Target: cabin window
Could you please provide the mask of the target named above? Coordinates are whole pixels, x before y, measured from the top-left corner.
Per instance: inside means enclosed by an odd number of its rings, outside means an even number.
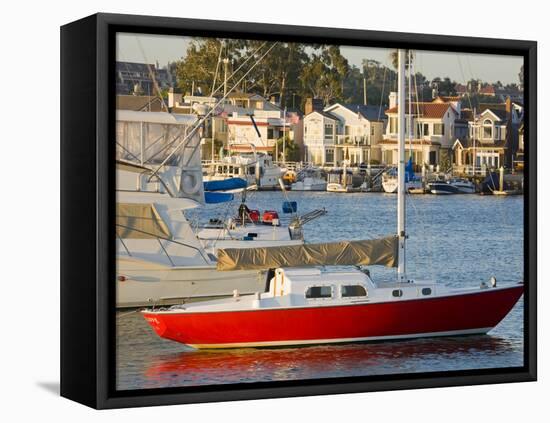
[[[398,297],[396,298],[402,297],[403,293],[404,292],[400,289],[397,289],[392,291],[392,296],[394,297]]]
[[[314,299],[331,298],[332,296],[332,286],[313,286],[308,288],[305,295],[307,299]]]
[[[341,286],[341,294],[342,298],[351,297],[363,297],[367,296],[367,292],[364,286],[360,285],[345,285]]]
[[[432,291],[431,288],[423,288],[421,292],[422,292],[422,295],[431,295]]]

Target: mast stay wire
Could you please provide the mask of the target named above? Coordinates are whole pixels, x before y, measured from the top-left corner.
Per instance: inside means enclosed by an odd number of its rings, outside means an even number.
[[[200,119],[196,122],[194,127],[189,133],[174,149],[158,166],[157,168],[152,171],[150,178],[156,175],[159,171],[166,163],[181,147],[190,137],[194,135],[203,123],[212,115],[214,111],[227,97],[248,75],[259,63],[260,61],[264,59],[279,42],[275,42],[250,68],[240,79],[234,86],[227,91],[226,95],[221,98],[205,116]],[[200,145],[200,143],[194,147],[193,151],[190,155],[188,160],[185,166],[187,166],[193,155]],[[238,71],[237,69],[234,73]]]

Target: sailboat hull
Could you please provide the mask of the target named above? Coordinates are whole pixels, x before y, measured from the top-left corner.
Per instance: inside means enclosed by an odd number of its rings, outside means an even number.
[[[387,302],[353,304],[333,306],[296,307],[212,312],[188,312],[164,313],[144,312],[144,316],[159,336],[197,348],[230,348],[317,344],[368,341],[487,333],[505,317],[523,293],[523,285],[513,287],[482,290],[427,299],[401,300],[391,300]]]

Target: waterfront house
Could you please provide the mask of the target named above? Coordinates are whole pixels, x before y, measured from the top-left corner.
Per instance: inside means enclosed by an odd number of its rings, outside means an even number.
[[[496,169],[502,166],[510,168],[518,151],[519,135],[519,129],[523,120],[523,106],[519,103],[514,103],[509,99],[503,104],[480,104],[480,111],[468,121],[469,128],[468,137],[462,140],[457,139],[453,146],[453,158],[455,169],[459,171],[475,163],[476,168],[485,169]]]
[[[271,154],[275,154],[277,140],[283,136],[283,130],[289,131],[289,128],[284,125],[283,112],[280,110],[266,110],[256,109],[252,110],[248,109],[249,113],[244,113],[235,111],[227,116],[227,129],[228,127],[227,146],[228,150],[232,152],[239,152],[250,151],[252,145],[259,152],[263,152]]]
[[[452,102],[438,100],[431,102],[411,102],[411,112],[409,116],[409,102],[405,106],[406,128],[406,154],[412,156],[413,162],[417,167],[423,164],[433,165],[449,164],[453,143],[455,139],[455,121],[460,117]],[[382,162],[387,165],[398,165],[397,138],[398,134],[396,97],[393,92],[390,96],[390,108],[386,111],[388,122],[383,140],[380,142]],[[409,121],[412,121],[412,138],[409,134]]]
[[[318,165],[329,166],[340,166],[345,159],[352,166],[369,163],[378,163],[380,159],[380,148],[379,143],[383,136],[385,120],[385,113],[377,106],[372,106],[357,104],[345,104],[337,103],[320,110],[313,110],[304,117],[304,133],[303,138],[305,154],[305,161]]]

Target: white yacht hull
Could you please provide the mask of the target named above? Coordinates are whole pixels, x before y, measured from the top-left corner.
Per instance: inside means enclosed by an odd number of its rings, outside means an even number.
[[[327,182],[323,180],[319,179],[308,181],[308,177],[303,181],[299,181],[292,184],[291,189],[293,191],[325,191],[327,188]]]
[[[235,289],[241,294],[260,292],[265,291],[266,277],[262,272],[252,271],[218,272],[214,266],[197,266],[173,267],[129,257],[119,257],[117,261],[117,287],[116,304],[117,308],[126,308],[159,305],[169,305],[178,304],[187,299],[193,299],[208,298],[233,295]]]
[[[388,178],[382,181],[382,185],[384,192],[389,193],[397,193],[398,186],[398,182],[397,178]],[[421,181],[411,181],[406,183],[406,191],[417,190],[421,190],[423,186]]]
[[[338,183],[328,183],[326,187],[327,192],[338,192],[345,193],[349,192],[349,187],[347,186],[343,186],[342,184]]]

